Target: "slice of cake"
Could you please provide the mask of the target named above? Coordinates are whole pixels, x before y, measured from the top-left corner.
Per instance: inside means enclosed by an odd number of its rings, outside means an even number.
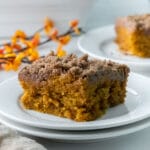
[[[150,14],[145,14],[147,15],[141,15],[129,16],[120,18],[117,20],[115,28],[116,32],[116,41],[121,51],[127,54],[135,55],[141,57],[150,57]]]
[[[115,63],[108,61],[93,60],[89,60],[87,54],[79,58],[75,55],[71,54],[64,57],[58,58],[53,52],[47,56],[36,61],[32,64],[22,69],[19,74],[19,79],[22,86],[24,90],[24,92],[21,98],[21,101],[24,107],[27,109],[35,110],[41,112],[55,115],[72,119],[76,121],[86,121],[93,120],[103,115],[108,108],[119,104],[124,102],[125,97],[126,93],[126,86],[129,69],[127,66]]]

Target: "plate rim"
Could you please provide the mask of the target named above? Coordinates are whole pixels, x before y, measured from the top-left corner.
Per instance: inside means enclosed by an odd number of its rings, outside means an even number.
[[[144,129],[148,128],[150,125],[150,118],[145,119],[141,121],[136,122],[136,123],[123,126],[110,129],[107,130],[109,130],[108,133],[106,128],[106,131],[100,130],[96,130],[96,133],[94,133],[94,137],[91,131],[86,131],[86,134],[84,134],[73,132],[76,133],[75,136],[70,132],[71,133],[67,135],[68,134],[64,134],[59,134],[59,132],[60,131],[47,129],[43,134],[42,129],[39,131],[38,132],[38,128],[25,125],[22,124],[11,120],[2,115],[0,115],[0,121],[5,125],[8,127],[23,133],[38,137],[50,139],[65,141],[83,142],[88,141],[103,140],[118,137],[126,135],[137,132]],[[52,132],[50,132],[46,132],[47,130],[50,131]],[[85,135],[89,135],[87,136],[85,136]],[[69,132],[65,132],[68,133],[69,133]],[[19,128],[18,126],[19,124]],[[34,128],[34,132],[33,130]],[[56,132],[58,133],[55,133]]]

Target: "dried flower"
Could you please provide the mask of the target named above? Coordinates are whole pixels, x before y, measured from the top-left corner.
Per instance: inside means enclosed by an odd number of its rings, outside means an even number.
[[[17,30],[14,35],[13,38],[21,38],[25,39],[27,36],[24,31],[20,30]]]
[[[54,26],[54,23],[50,18],[46,17],[44,23],[44,30],[47,35],[49,35],[49,34],[51,30]]]
[[[58,41],[63,45],[64,45],[68,44],[71,39],[71,36],[69,35],[68,35],[58,38]]]
[[[78,27],[79,21],[77,20],[73,20],[69,22],[69,26],[74,30],[76,34],[80,34],[80,32]]]
[[[57,55],[58,57],[62,57],[66,55],[66,51],[64,50],[63,49],[63,45],[60,43],[58,46],[57,51]]]
[[[4,54],[4,49],[0,49],[0,55]]]
[[[56,41],[57,39],[58,34],[58,30],[55,28],[54,27],[51,31],[50,35],[49,36],[52,40]]]
[[[40,34],[38,33],[36,33],[31,40],[32,46],[35,47],[39,45],[40,41]]]
[[[79,33],[78,24],[78,20],[74,20],[69,23],[70,25],[70,29],[63,34],[59,34],[58,30],[54,27],[54,23],[51,19],[47,18],[46,18],[44,22],[44,26],[38,30],[31,36],[27,36],[25,32],[21,30],[17,30],[11,38],[10,42],[5,42],[4,44],[0,45],[0,69],[3,69],[7,71],[12,70],[17,70],[18,68],[22,63],[22,62],[26,63],[30,63],[36,60],[40,57],[38,49],[38,46],[46,43],[50,41],[53,41],[58,43],[58,46],[56,50],[58,57],[62,57],[62,56],[66,55],[66,51],[63,49],[64,45],[68,44],[71,39],[71,34],[74,33]],[[44,31],[47,37],[48,38],[44,41],[41,41],[41,36],[40,32],[41,32]]]

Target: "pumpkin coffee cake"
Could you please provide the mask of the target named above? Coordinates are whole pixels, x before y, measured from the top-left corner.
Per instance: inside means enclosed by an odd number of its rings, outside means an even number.
[[[21,98],[21,102],[26,109],[35,110],[41,112],[55,115],[72,119],[76,121],[88,121],[93,120],[103,115],[109,107],[115,106],[119,104],[124,102],[125,97],[126,93],[126,86],[129,69],[127,66],[118,64],[110,61],[89,60],[87,54],[79,58],[76,55],[72,54],[62,57],[57,57],[53,52],[47,56],[36,61],[32,64],[22,69],[19,74],[19,79],[22,86],[24,90],[24,92]]]
[[[142,15],[138,15],[130,16],[119,18],[116,22],[115,28],[117,36],[116,37],[116,41],[119,47],[121,52],[131,55],[135,55],[141,57],[150,57],[150,14],[146,14]]]

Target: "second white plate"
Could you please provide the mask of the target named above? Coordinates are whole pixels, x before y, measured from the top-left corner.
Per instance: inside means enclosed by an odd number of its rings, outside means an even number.
[[[51,115],[35,112],[36,111],[25,110],[20,107],[19,98],[22,93],[23,92],[18,80],[17,77],[9,79],[0,84],[0,114],[7,117],[7,118],[23,124],[41,128],[55,129],[60,130],[88,130],[101,129],[119,126],[124,125],[135,122],[141,120],[150,116],[150,108],[149,110],[150,102],[150,95],[149,88],[147,88],[150,84],[150,79],[144,76],[133,73],[130,73],[128,84],[127,93],[127,95],[125,103],[110,109],[109,110],[104,116],[104,117],[98,119],[94,121],[84,122],[77,122],[67,119],[58,117]]]
[[[148,118],[133,124],[119,127],[115,128],[105,129],[101,130],[83,131],[75,131],[77,132],[71,131],[60,131],[56,130],[44,129],[33,127],[32,127],[18,123],[14,121],[10,120],[5,117],[1,115],[0,116],[0,122],[11,128],[21,132],[27,134],[34,136],[51,139],[64,142],[79,142],[77,143],[86,142],[94,142],[106,139],[108,139],[120,136],[125,135],[139,131],[146,128],[150,126],[150,118]]]
[[[80,50],[84,53],[88,54],[93,57],[98,59],[102,59],[111,60],[120,63],[126,64],[134,71],[150,71],[150,59],[148,58],[142,58],[134,56],[126,55],[120,52],[117,45],[114,41],[116,36],[114,28],[114,25],[108,25],[110,26],[106,26],[95,29],[88,32],[80,37],[78,41],[78,46]]]

